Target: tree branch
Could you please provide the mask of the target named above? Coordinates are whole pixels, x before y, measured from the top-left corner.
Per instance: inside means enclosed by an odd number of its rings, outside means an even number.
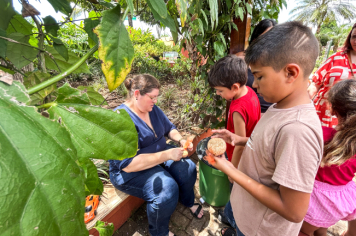
[[[0,37],[1,38],[8,41],[12,43],[16,43],[21,45],[33,48],[40,51],[41,52],[45,53],[53,60],[57,67],[60,73],[61,71],[61,70],[54,58],[52,54],[47,51],[31,45],[20,42],[17,41],[12,39],[1,36]]]
[[[98,50],[98,43],[97,45],[90,49],[88,53],[86,54],[78,61],[68,69],[60,74],[35,86],[27,90],[30,95],[35,93],[57,82],[64,78],[70,74],[75,70],[89,58],[94,52]]]

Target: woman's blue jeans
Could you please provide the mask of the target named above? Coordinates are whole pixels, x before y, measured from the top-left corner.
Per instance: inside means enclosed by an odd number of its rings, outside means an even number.
[[[196,164],[188,158],[175,162],[171,160],[146,170],[131,173],[127,173],[123,171],[115,172],[110,172],[110,178],[113,185],[122,192],[138,197],[147,201],[147,212],[149,227],[149,231],[152,236],[166,236],[170,232],[168,227],[171,215],[173,214],[179,200],[185,207],[192,207],[194,203],[194,185],[197,177]]]

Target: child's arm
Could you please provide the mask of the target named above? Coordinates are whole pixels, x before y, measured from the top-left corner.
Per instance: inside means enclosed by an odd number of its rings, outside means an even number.
[[[305,193],[281,186],[279,191],[268,187],[260,183],[249,177],[237,169],[223,157],[215,158],[216,163],[214,166],[222,171],[259,201],[264,205],[277,213],[286,219],[292,222],[298,223],[302,221],[307,211],[310,197],[310,193]]]
[[[243,118],[240,113],[236,112],[233,113],[233,118],[234,128],[235,134],[241,137],[246,137],[246,133],[245,122]],[[237,169],[238,164],[239,164],[244,147],[245,146],[235,146],[232,157],[231,162]]]
[[[222,138],[225,142],[230,144],[233,146],[245,146],[249,138],[247,137],[241,137],[225,129],[218,129],[216,130],[212,130],[213,135],[212,138]]]

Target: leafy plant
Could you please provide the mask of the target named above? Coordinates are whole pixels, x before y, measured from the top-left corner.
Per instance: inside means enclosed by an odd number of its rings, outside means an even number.
[[[169,107],[169,103],[170,104],[172,100],[174,100],[176,89],[174,87],[170,87],[164,92],[163,96],[163,100],[164,98],[167,102]]]
[[[184,85],[184,80],[182,79],[178,79],[176,80],[177,86],[181,89],[182,89]]]

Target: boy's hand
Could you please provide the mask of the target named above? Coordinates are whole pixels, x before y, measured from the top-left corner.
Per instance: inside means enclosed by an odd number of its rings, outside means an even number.
[[[217,156],[210,155],[214,158],[215,162],[216,163],[212,164],[215,168],[220,170],[224,172],[225,174],[225,170],[231,167],[234,168],[235,168],[232,163],[225,158],[225,154],[221,154],[223,155]]]
[[[220,129],[218,130],[212,130],[213,135],[214,134],[211,138],[222,138],[225,142],[230,144],[233,146],[244,146],[246,143],[248,139],[248,137],[241,137],[225,129]]]

